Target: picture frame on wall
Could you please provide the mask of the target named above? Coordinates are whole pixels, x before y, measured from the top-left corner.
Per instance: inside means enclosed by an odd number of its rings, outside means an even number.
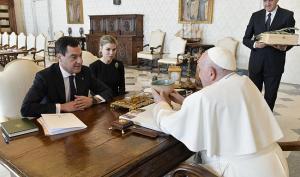
[[[83,7],[82,0],[66,0],[67,19],[68,24],[82,24],[84,23],[83,18]]]
[[[202,23],[210,24],[212,23],[213,7],[213,0],[179,0],[179,16],[178,14],[179,19],[179,23],[197,24]]]

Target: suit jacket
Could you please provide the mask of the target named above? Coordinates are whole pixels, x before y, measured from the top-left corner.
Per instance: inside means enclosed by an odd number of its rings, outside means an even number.
[[[261,10],[256,12],[252,14],[243,39],[243,44],[252,50],[251,51],[249,63],[249,71],[251,72],[258,73],[263,71],[266,76],[272,76],[281,75],[284,71],[286,53],[285,51],[281,51],[270,46],[261,49],[257,48],[253,48],[254,42],[253,36],[257,36],[261,33],[266,32],[265,20],[266,18],[266,9]],[[293,16],[293,12],[282,8],[278,7],[277,11],[273,20],[270,27],[270,31],[277,30],[288,27],[294,27],[295,21]],[[288,50],[292,47],[288,47],[287,50]]]
[[[29,90],[23,101],[21,109],[21,114],[26,117],[30,116],[33,117],[37,117],[44,113],[56,113],[56,108],[55,104],[59,103],[62,104],[66,102],[65,89],[62,73],[61,73],[58,62],[45,69],[41,71],[36,74],[35,79],[32,86]],[[88,67],[82,66],[80,73],[76,74],[75,78],[76,82],[77,95],[88,96],[89,90],[94,94],[99,95],[107,101],[112,100],[112,92],[103,82],[99,81],[92,76],[90,71]]]

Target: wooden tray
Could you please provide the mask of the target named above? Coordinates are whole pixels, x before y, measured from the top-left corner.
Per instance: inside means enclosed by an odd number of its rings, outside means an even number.
[[[127,97],[123,99],[112,102],[110,106],[113,108],[125,108],[130,110],[134,110],[148,105],[154,103],[154,101],[149,95],[143,94],[137,94],[139,95],[134,95],[130,97]]]

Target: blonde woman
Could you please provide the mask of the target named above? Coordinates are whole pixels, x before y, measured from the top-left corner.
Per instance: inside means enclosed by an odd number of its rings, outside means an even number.
[[[112,89],[113,93],[114,96],[123,95],[125,92],[125,85],[124,66],[122,62],[117,60],[116,61],[117,46],[118,44],[116,39],[112,36],[108,35],[105,35],[101,37],[99,47],[99,53],[101,57],[100,59],[94,62],[90,65],[90,68],[93,74],[97,79],[102,81],[103,82]]]

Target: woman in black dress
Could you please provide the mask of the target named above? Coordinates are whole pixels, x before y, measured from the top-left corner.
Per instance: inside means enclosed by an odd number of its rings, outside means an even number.
[[[99,53],[101,57],[100,59],[90,64],[90,68],[92,72],[96,78],[102,81],[113,90],[114,97],[115,96],[121,95],[125,94],[125,83],[124,66],[122,62],[115,59],[116,57],[117,41],[113,36],[107,35],[105,35],[100,38]]]

